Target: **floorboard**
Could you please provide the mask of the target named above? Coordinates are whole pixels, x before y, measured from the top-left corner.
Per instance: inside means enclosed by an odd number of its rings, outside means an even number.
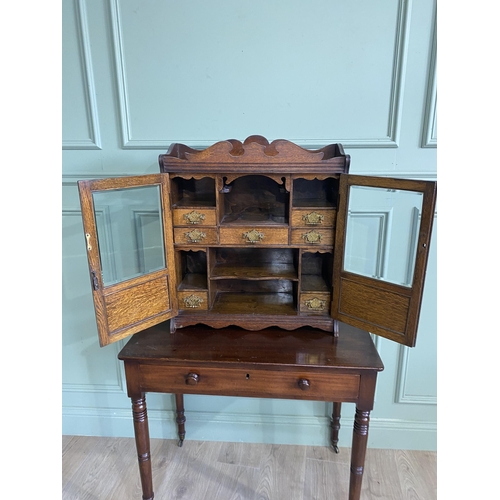
[[[350,449],[343,447],[337,455],[328,447],[194,441],[187,440],[180,449],[176,440],[151,439],[151,446],[154,492],[157,500],[348,500]],[[62,500],[140,500],[142,496],[134,438],[108,438],[73,436],[62,436]],[[424,451],[387,450],[367,449],[361,500],[435,500],[437,496],[437,453]]]

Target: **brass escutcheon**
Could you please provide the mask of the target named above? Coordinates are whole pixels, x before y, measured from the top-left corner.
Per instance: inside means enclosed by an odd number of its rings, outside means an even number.
[[[191,242],[194,243],[200,242],[202,240],[206,237],[206,233],[203,232],[196,229],[185,233],[186,238]]]
[[[196,308],[200,307],[201,303],[203,303],[203,299],[200,297],[193,294],[184,298],[183,299],[183,300],[185,307],[190,308]]]
[[[252,243],[256,243],[261,241],[264,237],[264,233],[260,232],[255,229],[252,230],[244,233],[243,232],[242,237],[244,240],[245,238],[247,242]]]
[[[188,213],[183,216],[187,223],[192,224],[198,224],[205,220],[205,214],[196,212],[197,211],[193,211],[189,213]]]
[[[305,223],[309,225],[315,225],[322,224],[322,223],[324,219],[324,215],[318,213],[314,211],[310,213],[303,216],[302,218]]]
[[[312,230],[302,235],[303,238],[306,243],[317,244],[321,243],[321,241],[323,237],[323,235],[314,230]]]
[[[322,311],[324,310],[326,305],[326,301],[313,297],[315,298],[305,301],[305,305],[306,305],[308,309],[316,311]]]

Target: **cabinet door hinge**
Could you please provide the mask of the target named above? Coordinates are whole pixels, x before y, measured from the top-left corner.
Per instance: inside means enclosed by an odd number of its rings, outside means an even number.
[[[97,277],[95,271],[91,271],[91,279],[93,288],[95,291],[99,290],[99,282]]]

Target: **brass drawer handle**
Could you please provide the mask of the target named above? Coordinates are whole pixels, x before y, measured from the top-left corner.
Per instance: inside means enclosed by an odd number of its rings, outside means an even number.
[[[302,237],[306,243],[315,244],[320,244],[323,237],[324,236],[320,233],[314,230],[313,230],[306,233],[303,233]]]
[[[206,218],[205,214],[196,212],[197,211],[193,211],[191,212],[183,215],[183,216],[187,223],[192,224],[197,224],[202,223],[205,219]]]
[[[326,302],[327,301],[319,299],[315,297],[311,299],[306,301],[305,300],[305,304],[308,309],[315,311],[323,311],[325,310]]]
[[[298,384],[298,386],[300,389],[305,391],[310,389],[310,383],[308,379],[299,379]]]
[[[186,384],[189,385],[194,385],[198,384],[200,378],[198,374],[191,372],[185,377]]]
[[[189,232],[186,232],[185,235],[189,242],[193,243],[197,243],[206,238],[206,233],[203,232],[196,229]]]
[[[302,219],[307,225],[317,225],[322,224],[325,216],[314,211],[310,213],[303,216]]]
[[[184,306],[188,308],[196,308],[200,307],[203,302],[203,298],[200,297],[193,294],[183,298]]]
[[[246,242],[251,243],[256,243],[262,241],[264,237],[264,233],[260,232],[255,229],[252,230],[247,232],[242,233],[242,237]]]

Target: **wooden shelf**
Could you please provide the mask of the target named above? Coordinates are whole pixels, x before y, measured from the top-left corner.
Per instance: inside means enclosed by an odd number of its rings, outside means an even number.
[[[278,279],[284,279],[294,281],[298,281],[298,276],[297,271],[293,264],[284,264],[270,262],[257,265],[252,265],[252,263],[246,263],[237,265],[233,264],[217,264],[213,269],[211,273],[210,279],[216,280],[221,279],[244,279],[255,280]]]

